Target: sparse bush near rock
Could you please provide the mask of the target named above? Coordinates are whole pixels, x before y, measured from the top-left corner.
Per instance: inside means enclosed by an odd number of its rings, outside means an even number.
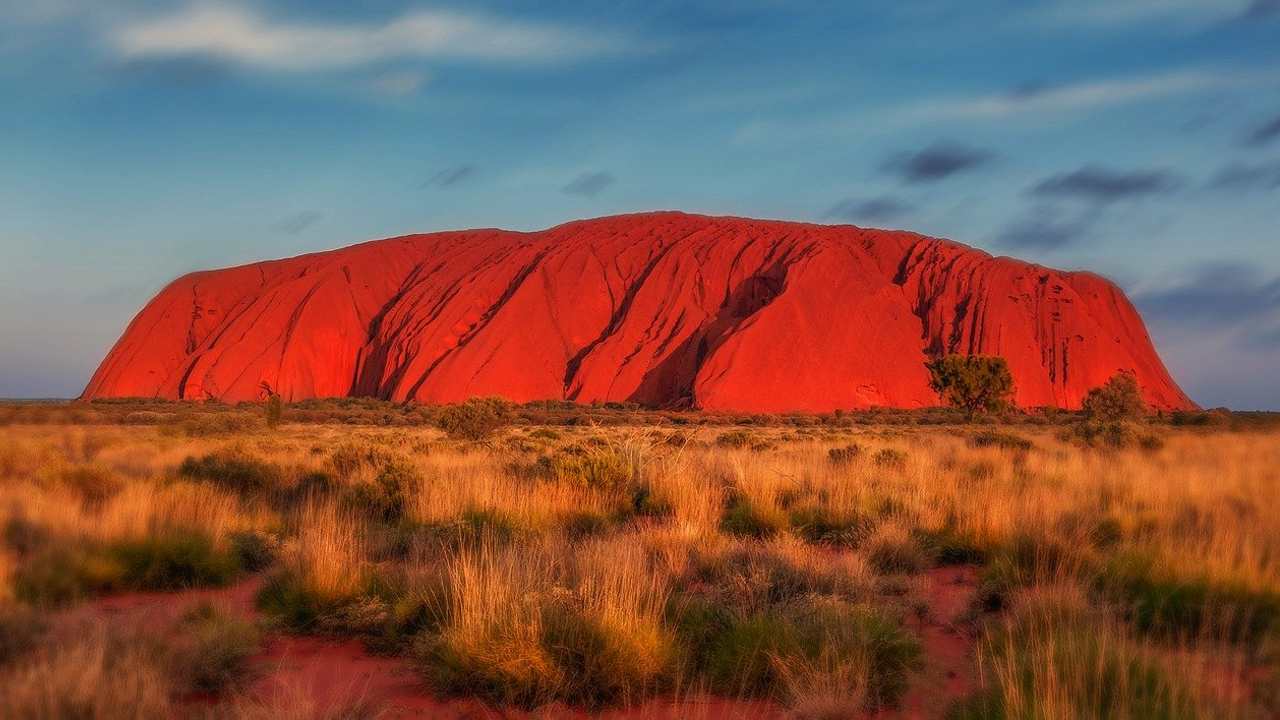
[[[992,447],[1013,451],[1029,451],[1035,446],[1031,441],[1018,435],[993,431],[984,431],[971,436],[969,442],[971,446],[979,448]]]
[[[180,618],[173,632],[166,665],[177,681],[190,691],[203,692],[220,692],[242,680],[249,673],[248,660],[259,646],[259,633],[251,622],[236,617],[208,602],[192,606]]]
[[[875,465],[883,468],[896,469],[901,469],[906,466],[907,458],[906,453],[900,450],[892,448],[884,448],[877,451],[874,455],[872,459]]]
[[[498,430],[512,423],[511,403],[499,398],[476,398],[461,404],[447,406],[439,411],[435,423],[451,437],[464,440],[477,441],[485,440]]]
[[[860,457],[862,450],[860,446],[856,444],[852,444],[841,447],[831,448],[828,452],[828,460],[835,465],[842,465],[850,463],[854,461]]]
[[[747,430],[734,430],[722,433],[716,437],[715,444],[720,447],[734,449],[743,448],[747,447],[753,443],[755,439],[752,433]]]
[[[189,479],[208,482],[232,492],[253,494],[270,492],[280,487],[284,480],[284,471],[275,464],[260,459],[241,449],[229,448],[198,457],[187,457],[178,468],[178,474]]]
[[[930,376],[930,386],[948,404],[965,412],[967,418],[971,420],[979,414],[997,412],[1008,407],[1014,392],[1014,383],[1006,361],[1002,357],[948,355],[925,363]]]
[[[1136,376],[1127,372],[1119,372],[1108,380],[1104,385],[1091,389],[1083,400],[1082,407],[1085,419],[1097,423],[1106,423],[1142,420],[1149,411],[1142,397]]]

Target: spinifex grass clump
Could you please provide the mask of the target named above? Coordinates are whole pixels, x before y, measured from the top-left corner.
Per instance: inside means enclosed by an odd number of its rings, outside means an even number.
[[[579,547],[547,545],[519,548],[484,546],[456,555],[449,565],[449,592],[439,613],[444,619],[438,630],[425,632],[419,640],[416,653],[427,679],[443,691],[478,695],[506,703],[532,707],[555,700],[597,705],[635,700],[659,690],[669,669],[673,652],[672,639],[660,620],[667,592],[664,577],[651,571],[634,543],[614,542],[603,544],[593,542]]]
[[[981,664],[987,689],[957,707],[951,715],[958,720],[974,720],[1059,717],[1084,718],[1159,718],[1168,719],[1218,717],[1197,687],[1177,671],[1177,665],[1162,660],[1159,651],[1130,640],[1124,628],[1110,619],[1073,586],[1039,586],[1015,595],[1009,616],[996,622],[981,645]]]

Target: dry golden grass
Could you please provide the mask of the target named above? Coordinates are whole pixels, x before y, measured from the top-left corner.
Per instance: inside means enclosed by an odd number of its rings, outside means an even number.
[[[396,652],[413,653],[438,688],[526,706],[559,699],[591,705],[625,703],[714,681],[716,659],[746,651],[732,643],[831,608],[872,607],[898,627],[923,602],[912,576],[942,561],[983,565],[983,598],[994,612],[978,613],[985,694],[1003,717],[1075,717],[1086,707],[1118,717],[1140,713],[1146,690],[1128,676],[1112,686],[1099,657],[1123,667],[1156,668],[1170,702],[1158,706],[1166,717],[1248,716],[1276,709],[1247,680],[1280,669],[1280,517],[1273,500],[1280,483],[1280,435],[1164,429],[1161,449],[1094,450],[1060,439],[1053,427],[1017,429],[1034,447],[974,446],[971,428],[751,428],[727,443],[717,427],[671,431],[649,428],[510,429],[482,444],[454,441],[431,429],[288,425],[196,437],[151,426],[14,426],[0,433],[0,602],[12,602],[17,577],[29,570],[40,548],[120,546],[180,530],[197,532],[228,553],[250,532],[279,551],[271,572],[303,592],[277,597],[276,603],[313,602],[299,618],[360,615],[359,631]],[[801,633],[792,646],[763,649],[759,666],[733,681],[764,683],[763,695],[810,717],[833,717],[873,706],[886,680],[858,638],[818,642]],[[52,694],[72,666],[111,699],[131,691],[150,704],[145,671],[116,688],[87,648],[42,655],[39,674],[0,673],[25,698]],[[179,472],[185,459],[218,456],[222,452],[266,463],[269,488],[255,491]],[[1074,602],[1091,608],[1078,621],[1105,642],[1093,645],[1034,618]],[[368,460],[346,463],[334,454],[343,447]],[[831,457],[828,451],[857,444],[859,451]],[[243,715],[263,711],[246,700]],[[362,506],[375,495],[381,511]]]

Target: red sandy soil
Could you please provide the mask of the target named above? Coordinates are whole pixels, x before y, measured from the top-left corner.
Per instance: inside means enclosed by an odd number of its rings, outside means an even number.
[[[578,221],[535,233],[481,230],[406,236],[282,260],[191,274],[175,280],[139,313],[89,382],[82,397],[253,400],[269,389],[289,401],[318,397],[369,396],[397,401],[448,402],[495,394],[514,400],[631,401],[654,406],[764,412],[933,406],[939,399],[928,387],[924,360],[948,353],[1001,355],[1011,364],[1019,406],[1078,407],[1085,393],[1121,370],[1135,372],[1147,402],[1160,410],[1193,406],[1165,370],[1135,309],[1113,283],[1090,273],[1057,271],[913,233],[661,212]]]
[[[923,618],[909,617],[908,625],[922,641],[925,666],[922,671],[913,676],[899,708],[878,713],[875,718],[901,718],[911,720],[942,717],[953,702],[972,693],[977,686],[973,654],[975,643],[973,628],[960,621],[972,604],[977,585],[978,570],[972,566],[934,568],[925,574],[925,594],[929,611]]]
[[[246,700],[267,700],[276,695],[307,698],[315,708],[359,700],[384,710],[383,718],[502,719],[579,718],[599,717],[608,720],[677,720],[686,718],[772,720],[790,717],[784,708],[768,702],[692,694],[673,699],[655,699],[641,706],[595,714],[556,704],[530,712],[492,708],[477,700],[443,698],[433,695],[402,657],[372,655],[359,640],[268,634],[261,651],[253,660],[255,679],[244,692]],[[933,569],[924,575],[928,613],[922,618],[912,617],[909,622],[924,644],[925,668],[912,679],[899,708],[873,714],[875,720],[941,717],[953,701],[968,694],[976,686],[971,656],[974,642],[969,630],[954,623],[967,609],[975,587],[976,569],[969,567]],[[134,593],[101,598],[69,612],[66,618],[137,619],[158,624],[171,621],[194,603],[208,600],[250,619],[258,617],[252,601],[261,584],[261,578],[252,578],[228,588],[186,591],[175,593]],[[207,705],[213,698],[194,697],[189,702]]]

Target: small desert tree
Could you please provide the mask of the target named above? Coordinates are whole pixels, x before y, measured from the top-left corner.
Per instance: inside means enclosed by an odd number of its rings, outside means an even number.
[[[1140,439],[1139,428],[1148,411],[1135,375],[1131,372],[1121,371],[1112,376],[1106,383],[1089,391],[1082,403],[1084,418],[1074,429],[1075,435],[1089,445],[1104,445],[1114,447],[1124,447]],[[1154,438],[1147,441],[1154,444]]]
[[[1111,377],[1104,385],[1091,389],[1082,402],[1082,408],[1087,419],[1096,422],[1109,422],[1138,421],[1147,415],[1147,407],[1142,398],[1139,384],[1134,372],[1120,371]]]
[[[993,356],[976,356],[948,355],[925,363],[930,375],[930,387],[940,395],[947,404],[964,411],[970,420],[980,413],[1000,411],[1009,405],[1014,392],[1014,383],[1005,358]]]

